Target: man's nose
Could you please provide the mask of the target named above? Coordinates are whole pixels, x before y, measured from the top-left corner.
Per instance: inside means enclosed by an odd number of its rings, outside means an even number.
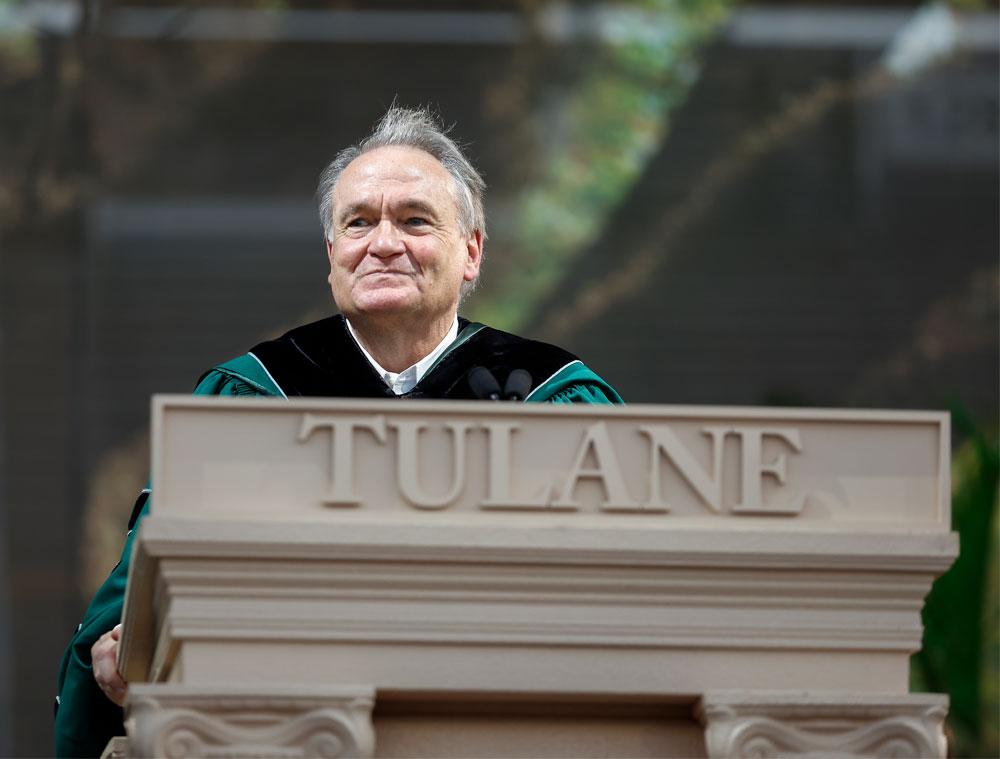
[[[405,246],[400,232],[390,220],[382,220],[375,228],[369,247],[369,253],[380,256],[389,256],[405,252]]]

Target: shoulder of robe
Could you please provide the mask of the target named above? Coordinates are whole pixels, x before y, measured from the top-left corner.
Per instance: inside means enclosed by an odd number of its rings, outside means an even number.
[[[284,393],[271,376],[267,369],[253,353],[248,353],[215,366],[201,376],[194,391],[195,395],[206,395],[269,396],[284,397]]]
[[[535,402],[621,403],[622,399],[613,388],[572,353],[558,346],[526,338],[463,319],[460,323],[461,330],[455,342],[428,373],[425,387],[441,384],[439,379],[433,376],[438,369],[442,375],[453,375],[448,388],[436,397],[471,398],[465,376],[472,367],[479,365],[488,369],[502,386],[512,371],[519,369],[527,371],[532,378],[531,390],[525,400]]]

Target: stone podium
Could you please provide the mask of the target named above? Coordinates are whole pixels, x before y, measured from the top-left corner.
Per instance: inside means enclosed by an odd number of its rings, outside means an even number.
[[[126,711],[128,736],[108,752],[127,756],[527,757],[945,756],[945,696],[908,693],[909,656],[921,645],[923,598],[957,555],[957,538],[949,530],[949,420],[943,413],[646,406],[555,406],[478,402],[233,399],[162,396],[153,400],[152,513],[141,525],[129,578],[119,662],[130,688]]]

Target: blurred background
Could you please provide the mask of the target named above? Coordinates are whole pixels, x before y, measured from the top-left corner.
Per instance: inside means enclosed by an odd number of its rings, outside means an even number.
[[[488,181],[489,244],[482,287],[465,306],[465,316],[564,346],[580,355],[632,402],[947,409],[954,415],[954,516],[964,553],[928,599],[925,649],[913,659],[913,688],[950,693],[952,750],[959,756],[997,756],[997,613],[998,217],[998,83],[1000,24],[996,2],[734,2],[727,0],[413,2],[0,0],[0,756],[51,754],[52,705],[59,659],[91,592],[117,560],[127,519],[147,468],[149,396],[157,392],[188,392],[204,369],[288,328],[331,313],[322,236],[312,197],[317,175],[336,150],[361,136],[392,102],[436,107]]]

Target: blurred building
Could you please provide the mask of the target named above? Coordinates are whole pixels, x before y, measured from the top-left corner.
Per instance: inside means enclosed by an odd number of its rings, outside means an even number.
[[[564,345],[582,356],[632,402],[952,408],[995,431],[998,411],[998,16],[995,4],[805,3],[514,3],[404,2],[148,3],[27,1],[0,3],[0,708],[0,755],[44,755],[51,751],[51,710],[58,660],[96,580],[113,565],[135,492],[144,482],[149,395],[190,390],[202,371],[273,334],[331,311],[321,234],[311,195],[319,171],[337,149],[360,136],[390,103],[434,103],[479,164],[489,183],[487,274],[466,315]]]

